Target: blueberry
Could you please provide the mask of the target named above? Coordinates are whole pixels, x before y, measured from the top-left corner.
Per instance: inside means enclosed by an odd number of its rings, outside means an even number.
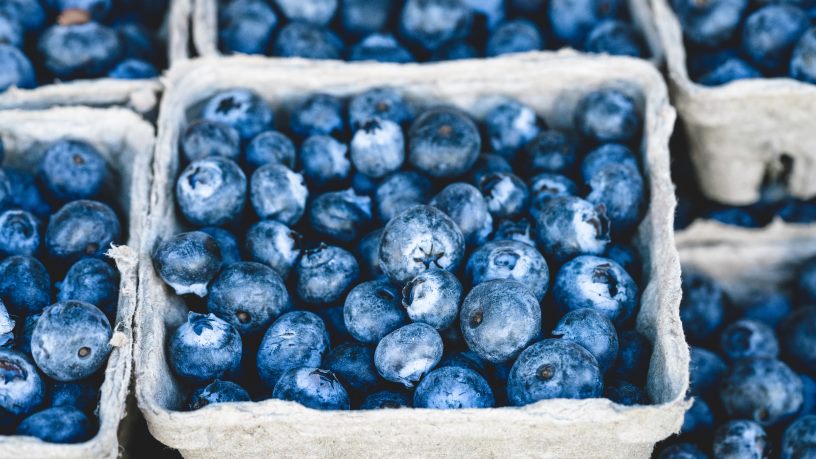
[[[226,53],[263,54],[269,49],[275,29],[278,23],[278,18],[271,6],[264,0],[234,0],[218,7],[218,37],[221,49]]]
[[[507,54],[535,51],[542,49],[545,43],[542,35],[537,26],[531,21],[524,19],[515,19],[500,24],[491,32],[486,45],[486,56],[491,57]]]
[[[510,220],[503,220],[498,226],[498,228],[494,234],[493,241],[517,241],[531,246],[535,246],[532,234],[532,227],[530,223],[527,219],[522,219],[517,222]]]
[[[40,312],[50,304],[51,281],[48,272],[41,262],[34,258],[26,256],[12,256],[0,262],[0,298],[12,315],[20,317]]]
[[[244,245],[247,258],[271,267],[281,278],[286,279],[291,270],[297,262],[301,252],[301,235],[281,223],[270,220],[263,220],[253,225],[247,232]]]
[[[238,369],[242,354],[242,342],[241,337],[235,327],[212,314],[201,314],[190,312],[185,323],[176,329],[170,338],[168,346],[168,356],[171,367],[178,376],[192,382],[201,384],[216,378],[223,378],[235,373]]]
[[[70,10],[79,10],[88,13],[94,20],[101,20],[109,13],[112,8],[112,0],[55,0],[50,3],[54,3],[58,11],[63,12]]]
[[[32,32],[42,28],[46,20],[46,13],[40,1],[36,0],[8,0],[0,4],[0,15],[6,16],[22,25],[27,32]]]
[[[85,414],[74,408],[56,407],[46,409],[31,415],[22,421],[16,429],[15,434],[24,436],[35,437],[46,442],[63,444],[72,443],[81,443],[91,438],[94,434],[94,428],[91,422]]]
[[[237,218],[244,208],[246,197],[247,181],[243,172],[235,162],[226,158],[214,156],[192,162],[181,173],[176,184],[176,198],[179,208],[186,219],[194,225],[203,226],[219,226],[230,222]]]
[[[609,222],[603,210],[580,198],[572,196],[564,196],[547,200],[533,215],[535,219],[536,237],[544,255],[558,262],[564,262],[575,256],[583,254],[602,254],[610,240],[609,235]]]
[[[191,410],[197,410],[209,405],[234,402],[250,401],[251,397],[245,389],[236,383],[228,381],[223,381],[216,379],[216,380],[194,391],[189,402],[188,408]]]
[[[83,258],[71,266],[67,272],[62,282],[57,284],[57,301],[64,302],[70,300],[76,300],[92,304],[101,310],[111,321],[115,321],[118,301],[120,275],[118,271],[103,260],[92,258]]]
[[[513,169],[507,159],[498,154],[481,154],[477,159],[472,168],[469,174],[469,181],[477,186],[483,176],[488,175],[494,172],[506,172],[513,173]]]
[[[786,428],[783,437],[781,447],[781,459],[811,458],[816,450],[816,416],[811,415],[801,417]]]
[[[542,312],[537,300],[526,286],[515,281],[502,279],[484,282],[474,287],[466,297],[461,310],[461,330],[469,349],[484,359],[494,363],[504,362],[514,358],[541,334],[541,326]]]
[[[60,140],[48,147],[44,153],[39,165],[39,176],[44,186],[52,196],[59,200],[66,201],[91,198],[99,194],[107,176],[106,163],[104,159],[94,147],[84,142],[75,140]]]
[[[21,24],[17,21],[10,18],[6,15],[0,14],[0,43],[7,44],[19,49],[23,47],[24,32]]]
[[[596,359],[601,373],[605,373],[615,361],[619,346],[617,333],[614,326],[606,316],[592,309],[583,308],[570,311],[561,318],[552,332],[552,336],[563,339],[573,341],[587,349]]]
[[[530,212],[535,215],[542,207],[545,202],[553,198],[567,196],[577,196],[577,186],[575,182],[568,178],[562,175],[546,173],[542,173],[534,176],[528,181],[528,188],[531,194],[530,203]]]
[[[492,229],[493,219],[489,212],[488,205],[478,188],[466,183],[458,182],[447,186],[430,201],[430,205],[439,209],[451,218],[457,225],[462,232],[467,244],[477,244],[485,239]]]
[[[243,335],[251,335],[262,331],[280,315],[292,308],[291,300],[280,276],[268,266],[253,262],[238,262],[224,267],[210,288],[207,306],[209,312],[230,323]]]
[[[463,289],[457,277],[448,271],[437,269],[432,269],[419,274],[404,285],[402,293],[402,305],[411,321],[427,323],[439,331],[455,325],[463,295]]]
[[[309,408],[323,410],[348,410],[350,405],[348,394],[346,390],[337,378],[335,374],[330,371],[314,368],[304,368],[291,369],[282,375],[275,387],[273,393],[273,398],[297,402]]]
[[[803,391],[801,378],[781,361],[765,357],[744,359],[736,362],[722,380],[720,388],[720,398],[727,414],[733,418],[751,419],[766,427],[774,426],[796,414],[803,402]]]
[[[490,280],[499,279],[505,279],[514,280],[526,286],[539,302],[543,300],[549,286],[549,271],[547,263],[543,256],[533,246],[517,241],[506,240],[489,242],[478,248],[471,254],[466,266],[466,277],[474,286]]]
[[[69,25],[54,25],[45,30],[39,39],[37,47],[44,67],[55,78],[61,80],[67,80],[79,78],[95,78],[103,76],[118,63],[121,58],[123,51],[119,37],[113,29],[95,22],[88,22],[83,24]]]
[[[749,228],[759,228],[763,226],[761,222],[745,208],[733,207],[719,207],[721,208],[716,208],[706,213],[703,218],[716,221],[723,224],[733,226],[737,226]]]
[[[671,445],[661,450],[656,459],[708,459],[708,455],[701,450],[694,444],[684,442]]]
[[[377,187],[375,194],[376,211],[380,221],[385,224],[401,213],[418,204],[427,204],[431,197],[430,193],[432,185],[429,179],[413,171],[400,171],[392,174],[385,178]]]
[[[13,331],[16,323],[11,317],[5,305],[0,300],[0,347],[5,347],[9,348],[14,344],[15,338]]]
[[[645,405],[649,404],[649,397],[642,389],[626,381],[618,379],[614,379],[610,381],[607,381],[604,387],[604,397],[609,399],[613,402],[626,406]]]
[[[126,59],[117,64],[108,74],[109,79],[110,78],[125,80],[135,80],[156,78],[159,77],[159,71],[152,63],[137,59]]]
[[[642,266],[639,255],[632,246],[618,243],[614,243],[606,247],[604,257],[611,259],[623,267],[626,272],[630,273],[633,277],[637,277],[637,273],[641,270]]]
[[[743,15],[748,6],[748,0],[716,0],[705,2],[699,2],[692,0],[674,0],[672,3],[681,25],[685,38],[694,43],[710,47],[715,47],[723,45],[733,37],[739,26]]]
[[[808,31],[803,34],[795,46],[790,64],[790,76],[796,79],[816,85],[816,27],[811,27]]]
[[[638,159],[630,149],[623,145],[612,143],[606,143],[588,153],[581,162],[580,173],[582,180],[586,183],[590,183],[592,179],[608,166],[613,165],[623,165],[632,167],[635,171],[639,171]]]
[[[811,373],[816,374],[816,307],[810,306],[796,309],[792,314],[787,317],[780,327],[780,334],[782,347],[787,359],[792,363]]]
[[[495,151],[510,156],[530,142],[541,130],[544,123],[538,117],[535,111],[530,107],[514,100],[508,100],[499,104],[490,110],[485,117],[484,121],[491,148]]]
[[[552,339],[546,339],[530,346],[521,353],[511,369],[507,384],[508,399],[512,405],[521,406],[533,403],[540,400],[557,398],[574,399],[597,398],[603,393],[603,383],[597,362],[590,352],[581,346],[571,341]]]
[[[693,437],[696,436],[704,436],[708,434],[712,431],[714,424],[714,416],[708,404],[701,398],[695,397],[692,402],[691,406],[685,414],[683,424],[681,430],[681,434]]]
[[[579,256],[562,266],[556,276],[552,291],[555,304],[564,313],[582,308],[589,308],[601,313],[618,326],[631,319],[639,299],[639,289],[629,274],[617,263],[609,259],[593,256]]]
[[[358,343],[345,343],[333,348],[326,357],[325,365],[327,369],[335,373],[347,389],[363,395],[372,393],[380,384],[380,379],[374,364],[374,348]]]
[[[481,140],[477,127],[470,118],[458,110],[451,108],[440,107],[424,112],[414,121],[409,131],[409,148],[408,161],[416,169],[433,177],[454,177],[464,173],[473,166],[479,154],[481,147]]]
[[[646,380],[652,352],[652,344],[641,334],[635,330],[622,331],[618,335],[618,348],[617,359],[611,370],[610,374],[618,378],[624,378],[638,384],[643,384]],[[723,363],[723,371],[726,370]]]
[[[0,214],[0,254],[4,256],[21,255],[25,255],[30,256],[36,253],[40,245],[40,222],[35,216],[24,210],[7,210]]]
[[[616,89],[600,89],[589,93],[580,100],[574,112],[574,123],[580,134],[592,140],[599,142],[613,142],[628,143],[636,139],[640,132],[641,121],[635,101],[631,97]]]
[[[295,269],[295,285],[297,293],[300,299],[308,304],[319,305],[335,304],[343,298],[359,277],[360,273],[358,262],[350,252],[338,247],[325,245],[321,243],[318,247],[304,251]]]
[[[325,135],[316,135],[306,139],[301,146],[300,157],[303,169],[302,173],[309,180],[311,184],[317,187],[324,187],[336,185],[345,182],[350,176],[352,167],[347,146],[333,138]]]
[[[399,392],[391,390],[378,391],[371,394],[365,399],[360,407],[361,410],[384,409],[396,409],[411,406],[411,401],[408,396],[403,392]]]
[[[14,344],[14,349],[30,357],[31,353],[31,336],[38,320],[41,314],[42,313],[38,313],[25,316],[22,331],[16,338]]]
[[[202,119],[223,123],[237,130],[242,141],[248,141],[260,133],[269,129],[273,124],[273,111],[269,104],[253,91],[246,89],[233,89],[220,92],[208,100],[202,112]]]
[[[432,61],[441,61],[458,60],[471,59],[480,57],[480,53],[470,43],[465,40],[454,40],[434,51],[430,59]]]
[[[585,41],[586,37],[595,25],[603,19],[615,17],[620,9],[620,3],[616,0],[555,0],[547,3],[547,16],[552,29],[552,33],[559,41],[564,42],[574,48],[579,49]]]
[[[768,5],[754,12],[746,19],[742,30],[741,43],[741,49],[754,65],[776,74],[777,73],[786,72],[793,50],[800,38],[808,30],[809,20],[805,13],[799,8],[789,5]]]
[[[338,7],[338,0],[275,0],[275,3],[289,21],[301,21],[318,26],[326,26],[330,21],[334,15]]]
[[[732,361],[750,357],[763,357],[776,358],[779,354],[779,344],[772,328],[765,324],[754,320],[744,319],[732,323],[724,329],[720,337],[721,346],[724,354]]]
[[[733,420],[722,425],[715,431],[713,443],[714,457],[725,459],[751,458],[761,459],[769,456],[771,445],[763,428],[757,423],[747,420]]]
[[[724,321],[724,294],[718,283],[707,276],[690,269],[684,269],[682,280],[682,286],[683,294],[680,307],[680,314],[685,334],[691,342],[702,342],[712,335]]]
[[[303,176],[280,164],[268,164],[258,168],[250,178],[250,201],[258,217],[277,221],[287,225],[293,225],[298,222],[304,213],[309,191],[304,183]]]
[[[511,173],[505,172],[494,172],[485,175],[480,179],[479,188],[483,195],[489,211],[492,216],[496,218],[511,218],[519,216],[527,209],[529,198],[529,190],[523,180]]]
[[[311,229],[321,235],[333,240],[349,243],[358,239],[368,227],[372,219],[371,200],[368,196],[361,196],[356,194],[352,188],[344,191],[324,193],[318,196],[311,202],[308,212]]]
[[[742,79],[761,78],[762,73],[750,64],[743,60],[738,58],[731,58],[723,62],[699,78],[699,82],[704,85],[711,86],[716,86],[723,85],[730,82]]]
[[[234,262],[241,261],[241,257],[237,240],[233,234],[223,228],[217,227],[206,227],[198,230],[209,235],[215,240],[220,251],[222,263],[225,266]]]
[[[38,367],[49,377],[61,381],[75,381],[89,376],[104,366],[111,351],[110,340],[112,336],[111,326],[106,316],[97,308],[91,304],[79,301],[70,300],[57,303],[45,309],[38,320],[31,339],[32,356]]]
[[[378,372],[386,380],[403,384],[407,388],[412,388],[432,369],[439,363],[443,352],[443,342],[438,332],[432,327],[423,323],[413,323],[399,328],[383,337],[375,349],[374,362]]]
[[[344,309],[343,305],[339,305],[318,310],[317,314],[321,316],[330,334],[331,342],[338,343],[343,343],[353,340],[347,329],[344,322]]]
[[[287,371],[294,368],[320,366],[330,346],[328,332],[322,319],[313,313],[305,311],[295,311],[280,316],[264,333],[257,356],[257,369],[263,383],[270,389],[274,388],[280,377]]]
[[[45,386],[36,368],[29,358],[20,353],[6,349],[0,349],[0,391],[0,407],[5,412],[14,416],[25,415],[32,412],[43,403],[45,396]]]
[[[255,169],[267,164],[279,164],[294,169],[296,157],[296,152],[294,144],[287,136],[280,132],[276,131],[264,131],[253,138],[246,148],[245,155],[246,163],[250,168]]]
[[[280,57],[299,57],[309,59],[339,59],[343,48],[343,43],[335,34],[326,29],[299,22],[292,22],[283,27],[279,33],[273,49],[273,55]]]
[[[720,382],[728,371],[726,363],[718,356],[714,353],[706,349],[700,347],[692,346],[690,350],[690,394],[700,396],[710,396],[720,386]]]
[[[194,232],[180,233],[160,242],[156,247],[152,257],[155,269],[165,283],[172,288],[177,295],[194,294],[202,298],[208,294],[207,286],[216,276],[222,267],[222,258],[219,246],[215,239],[205,233],[196,231]]]
[[[355,133],[351,142],[351,160],[358,171],[369,176],[379,178],[400,168],[404,161],[404,139],[402,131],[399,125],[392,121],[376,119],[371,119],[363,124]]]
[[[470,31],[472,20],[472,14],[469,8],[460,0],[407,0],[404,5],[400,17],[400,30],[404,38],[426,50],[431,51],[436,50],[449,41],[466,36]]]
[[[49,389],[48,399],[47,403],[49,407],[68,407],[75,408],[84,412],[90,412],[95,408],[99,400],[100,392],[97,381],[92,377],[88,379],[74,382],[54,382]]]
[[[223,123],[205,120],[199,120],[190,124],[183,132],[181,142],[181,148],[187,160],[191,162],[212,156],[218,156],[236,160],[240,157],[240,138],[238,132],[233,128]]]
[[[379,267],[379,253],[378,253],[382,229],[378,229],[362,237],[357,246],[357,257],[361,265],[362,270],[368,278],[373,278],[383,274]]]
[[[16,47],[6,44],[0,43],[0,93],[10,88],[15,87],[23,89],[28,89],[36,86],[36,80],[33,66],[24,53]]]
[[[799,293],[804,301],[809,302],[816,302],[816,258],[813,258],[806,261],[799,270],[797,281],[797,286]]]
[[[636,57],[641,58],[647,55],[642,39],[636,30],[631,26],[623,21],[615,20],[606,20],[599,23],[590,31],[584,44],[584,48],[585,52]]]
[[[570,175],[577,161],[577,157],[575,140],[561,132],[554,130],[544,130],[531,140],[520,153],[519,159],[521,170],[530,175],[541,173],[561,174]]]
[[[345,129],[345,121],[342,113],[343,107],[342,101],[338,98],[327,94],[313,94],[293,107],[290,119],[290,127],[294,133],[305,138],[318,135],[335,135],[342,134]]]
[[[346,0],[339,3],[339,15],[342,26],[345,31],[354,34],[360,34],[364,35],[377,32],[384,28],[392,12],[394,3],[389,0]]]
[[[393,283],[401,286],[420,273],[431,268],[436,268],[453,271],[457,269],[464,255],[465,244],[463,235],[454,221],[435,207],[419,205],[410,208],[393,218],[384,228],[379,249],[380,267]]]
[[[421,381],[417,387],[413,399],[413,405],[417,408],[446,409],[486,408],[493,407],[495,402],[492,390],[486,380],[478,373],[468,368],[449,366],[436,369],[427,374]]]
[[[414,113],[412,108],[397,90],[386,87],[379,87],[367,90],[353,97],[349,104],[349,116],[351,127],[356,130],[360,128],[370,120],[375,119],[391,121],[401,126],[413,120]]]
[[[587,185],[591,189],[585,200],[598,207],[602,206],[609,221],[611,234],[618,236],[630,234],[640,222],[645,212],[646,202],[644,181],[637,169],[625,164],[611,164],[606,166],[591,177]]]
[[[374,61],[379,62],[402,63],[414,62],[414,58],[409,51],[402,46],[391,34],[371,34],[362,40],[352,48],[348,60],[353,61]]]
[[[9,205],[30,212],[38,217],[42,219],[47,219],[52,212],[51,204],[45,198],[37,186],[35,176],[29,172],[11,168],[3,168],[4,174],[8,180],[10,186]],[[2,187],[0,184],[0,191]]]
[[[378,342],[385,336],[408,322],[408,318],[400,305],[400,295],[398,290],[388,282],[383,280],[379,280],[360,283],[350,291],[346,298],[343,310],[344,322],[349,334],[355,339],[363,343],[373,344]]]
[[[816,223],[816,203],[809,201],[803,201],[796,199],[790,199],[777,211],[777,215],[784,221],[790,223],[807,224]]]

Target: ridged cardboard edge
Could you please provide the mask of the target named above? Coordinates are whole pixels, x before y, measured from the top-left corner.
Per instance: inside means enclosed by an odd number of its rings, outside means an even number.
[[[710,198],[730,205],[744,205],[757,202],[765,174],[784,152],[795,160],[788,183],[791,195],[805,199],[816,195],[816,182],[812,178],[816,172],[816,136],[812,135],[813,115],[816,104],[816,86],[788,78],[775,78],[740,80],[722,86],[706,87],[690,80],[686,65],[686,55],[680,23],[666,0],[651,0],[658,34],[666,57],[671,94],[688,135],[690,152],[703,192]]]
[[[674,125],[674,110],[669,106],[665,85],[652,65],[635,59],[581,56],[566,52],[533,54],[497,59],[487,66],[479,62],[458,62],[429,65],[345,64],[299,60],[283,61],[252,57],[201,60],[174,68],[165,82],[168,89],[162,103],[148,225],[140,263],[140,287],[136,321],[136,398],[154,437],[190,457],[243,456],[272,451],[280,456],[333,454],[338,456],[403,454],[455,455],[467,450],[476,456],[504,453],[519,456],[588,457],[649,457],[654,443],[679,430],[687,403],[684,399],[688,383],[688,352],[679,318],[680,269],[672,231],[673,214],[676,203],[669,173],[668,139]],[[289,402],[271,401],[215,405],[197,413],[167,410],[159,399],[161,391],[172,391],[175,384],[164,359],[165,320],[173,320],[166,288],[152,269],[149,252],[153,243],[179,229],[172,200],[174,172],[178,166],[176,152],[180,127],[187,107],[221,89],[246,86],[277,89],[288,85],[313,91],[327,87],[347,93],[378,85],[389,85],[409,91],[421,86],[433,98],[448,91],[448,99],[476,99],[468,85],[502,81],[506,88],[545,86],[558,79],[564,87],[573,85],[575,77],[582,79],[582,88],[626,81],[640,86],[646,99],[645,128],[649,133],[644,161],[649,166],[650,209],[639,230],[652,236],[638,241],[644,250],[651,281],[644,291],[637,326],[655,342],[650,374],[665,373],[662,377],[651,377],[650,393],[663,395],[656,406],[623,407],[604,399],[575,401],[550,399],[528,407],[481,410],[385,410],[377,412],[317,412]],[[540,94],[527,94],[525,100],[536,99]]]
[[[115,260],[121,275],[117,317],[111,342],[114,348],[107,362],[98,410],[100,424],[98,433],[87,442],[76,444],[59,444],[47,443],[33,437],[11,436],[0,436],[0,457],[43,459],[116,458],[119,454],[119,440],[117,435],[120,422],[125,417],[125,404],[132,375],[133,337],[133,321],[137,300],[138,251],[141,244],[141,235],[148,212],[147,205],[152,173],[151,169],[155,136],[153,127],[126,109],[96,109],[80,107],[76,108],[57,108],[41,111],[0,111],[0,133],[14,132],[15,137],[24,136],[39,145],[52,142],[65,137],[84,140],[108,152],[110,156],[118,154],[114,149],[131,149],[134,155],[129,170],[118,172],[130,174],[128,239],[127,245],[115,246],[108,251],[108,256]],[[25,155],[12,149],[14,145],[7,145],[6,157]]]

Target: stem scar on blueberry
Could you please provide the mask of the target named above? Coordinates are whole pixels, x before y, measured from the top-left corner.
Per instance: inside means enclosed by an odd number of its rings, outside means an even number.
[[[249,323],[251,320],[251,315],[248,313],[244,311],[237,311],[236,313],[236,317],[237,317],[240,323],[245,324]]]
[[[84,159],[81,155],[77,154],[72,157],[74,164],[81,165],[85,164],[85,160]]]
[[[375,107],[378,112],[383,113],[388,112],[386,111],[390,110],[390,106],[387,102],[381,101],[377,103]]]
[[[393,294],[389,291],[385,289],[380,289],[376,291],[375,295],[381,299],[385,300],[386,301],[392,301],[395,299]]]
[[[220,101],[218,106],[216,109],[216,113],[227,113],[234,109],[241,107],[241,103],[237,103],[231,96]]]
[[[592,279],[594,283],[603,283],[607,285],[610,296],[615,297],[619,292],[618,285],[618,281],[613,272],[611,264],[605,263],[603,264],[597,265],[593,271]]]
[[[447,137],[451,135],[453,131],[453,127],[451,125],[447,124],[443,124],[437,128],[437,134],[443,137]]]
[[[91,350],[88,346],[83,346],[78,350],[77,355],[81,358],[86,358],[91,355]]]
[[[475,311],[471,316],[469,321],[469,325],[472,329],[477,327],[482,323],[483,319],[483,311],[479,310],[480,311]]]
[[[553,365],[549,364],[545,364],[541,366],[536,370],[536,377],[541,380],[546,381],[552,378],[555,374],[555,369]]]

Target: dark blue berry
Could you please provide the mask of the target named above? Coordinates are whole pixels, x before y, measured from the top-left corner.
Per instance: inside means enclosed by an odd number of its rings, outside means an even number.
[[[408,136],[409,140],[408,161],[414,168],[433,177],[453,177],[463,174],[473,166],[480,152],[481,146],[481,140],[477,127],[469,117],[456,109],[440,107],[426,111],[415,120],[411,126]]]
[[[190,124],[182,134],[181,147],[186,159],[191,162],[212,156],[218,156],[238,160],[240,156],[240,139],[238,131],[226,124],[214,121],[199,120]]]
[[[209,405],[234,402],[251,401],[249,393],[241,386],[233,382],[227,381],[222,381],[217,379],[209,384],[194,391],[189,402],[188,408],[191,410],[197,410]]]
[[[374,362],[378,372],[386,380],[402,384],[409,389],[413,387],[432,369],[437,365],[443,355],[443,342],[438,332],[432,327],[423,323],[413,323],[399,328],[383,337],[375,349]]]
[[[222,157],[213,156],[195,161],[186,167],[179,176],[176,185],[176,198],[179,208],[186,219],[194,225],[203,226],[218,226],[231,222],[240,214],[244,207],[246,199],[247,182],[246,177],[238,165],[232,160]]]
[[[39,176],[46,190],[55,198],[62,201],[92,198],[99,194],[107,177],[106,164],[105,160],[97,150],[89,144],[81,141],[71,140],[60,140],[49,147],[45,152],[40,162],[39,169]]]
[[[320,317],[313,313],[305,311],[293,311],[280,316],[264,333],[257,355],[257,369],[262,382],[272,390],[284,372],[294,368],[320,366],[330,346],[329,335],[324,323]]]
[[[423,378],[414,392],[413,405],[417,408],[446,409],[487,408],[493,407],[495,402],[492,390],[487,381],[478,373],[468,368],[448,366],[431,371]]]
[[[321,243],[318,247],[304,251],[294,271],[295,279],[295,288],[300,299],[308,304],[319,305],[338,304],[361,275],[357,261],[351,253],[339,247],[325,245]]]
[[[183,295],[191,293],[203,298],[208,292],[208,284],[213,280],[220,270],[222,265],[222,258],[219,246],[215,239],[203,232],[196,232],[180,233],[160,242],[157,246],[152,256],[154,267],[164,282],[174,290],[176,294]]]
[[[102,260],[93,258],[83,258],[70,267],[62,282],[57,284],[57,301],[64,302],[70,300],[76,300],[92,304],[101,310],[111,321],[115,321],[117,308],[120,276],[118,271],[109,264]]]
[[[408,322],[408,318],[400,303],[400,292],[389,282],[382,280],[361,283],[354,287],[346,297],[343,310],[344,322],[349,334],[359,342],[374,344],[378,342],[386,335]]]

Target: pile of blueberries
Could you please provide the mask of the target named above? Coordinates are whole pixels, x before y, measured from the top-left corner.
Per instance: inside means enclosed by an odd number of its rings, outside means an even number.
[[[696,271],[684,269],[681,315],[687,340],[691,343],[691,380],[690,395],[694,397],[692,406],[687,413],[680,436],[669,440],[657,456],[661,459],[756,458],[778,457],[782,459],[816,458],[816,340],[816,258],[805,263],[791,287],[792,294],[779,291],[757,295],[747,302],[730,302],[718,282]]]
[[[0,170],[0,254],[0,367],[0,433],[7,435],[25,435],[56,443],[75,443],[90,439],[97,431],[95,414],[106,363],[111,350],[112,325],[116,319],[120,273],[104,258],[108,247],[122,238],[120,219],[111,206],[99,201],[110,173],[105,160],[94,147],[81,141],[66,139],[48,145],[34,174],[7,166]]]
[[[495,103],[480,124],[452,106],[417,107],[391,88],[372,88],[345,101],[328,94],[311,94],[278,113],[257,94],[244,88],[220,92],[204,102],[201,117],[187,126],[181,137],[182,167],[174,189],[178,211],[191,231],[169,236],[154,247],[153,264],[160,277],[191,308],[186,322],[168,334],[166,353],[170,368],[191,392],[189,410],[216,403],[274,398],[295,401],[314,409],[369,409],[405,407],[445,409],[527,405],[543,399],[605,397],[626,405],[650,403],[644,388],[652,344],[633,327],[640,295],[638,254],[627,244],[644,214],[648,201],[638,157],[642,121],[634,99],[618,89],[604,88],[583,94],[575,110],[572,133],[553,129],[528,106],[506,97]]]
[[[649,53],[642,36],[630,23],[625,0],[279,0],[219,0],[219,45],[224,53],[266,54],[275,56],[407,63],[497,56],[504,54],[557,48],[566,46],[592,53],[648,57]]]
[[[691,78],[703,85],[716,86],[740,79],[788,77],[810,83],[816,83],[816,5],[811,1],[716,0],[715,0],[671,0],[671,4],[679,19],[685,39],[688,71]]]
[[[0,5],[0,93],[11,87],[30,88],[56,81],[107,77],[119,79],[140,79],[156,77],[165,64],[165,53],[158,36],[169,0],[1,0]]]

